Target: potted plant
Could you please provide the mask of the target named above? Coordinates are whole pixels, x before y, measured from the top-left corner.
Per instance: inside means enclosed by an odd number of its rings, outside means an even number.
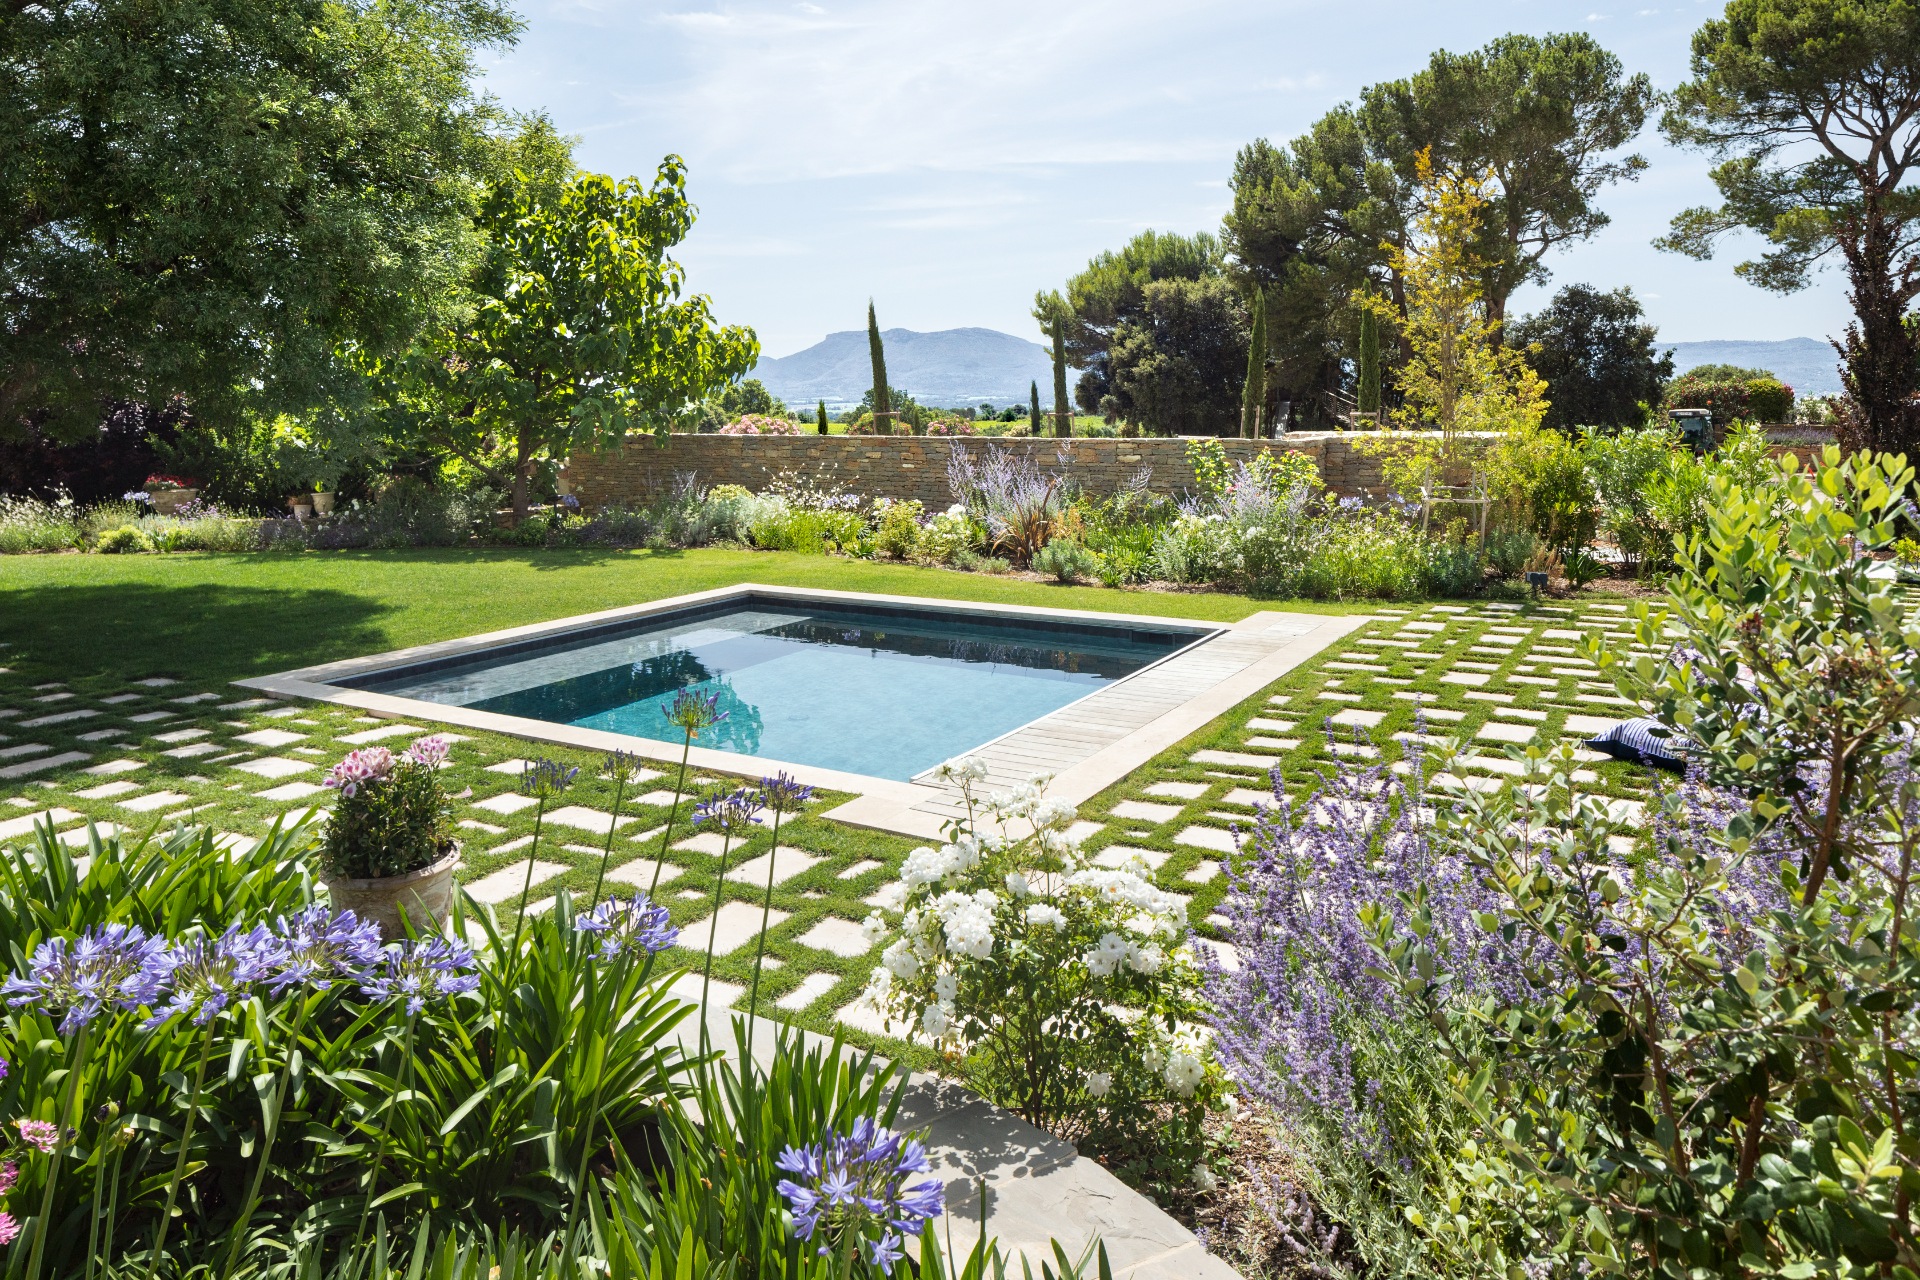
[[[287,499],[287,504],[294,519],[298,521],[304,521],[313,517],[315,508],[313,504],[312,495],[301,494],[292,496]]]
[[[330,515],[334,509],[336,498],[331,481],[322,479],[315,482],[313,492],[310,499],[313,511],[316,515],[323,516]]]
[[[147,500],[157,515],[171,515],[196,500],[200,492],[200,481],[173,475],[157,474],[146,477],[143,488]]]
[[[340,795],[329,821],[323,853],[326,883],[334,910],[353,910],[360,918],[377,923],[387,938],[402,937],[401,911],[419,933],[436,929],[448,916],[459,847],[451,832],[451,807],[439,780],[439,768],[447,758],[449,743],[436,734],[416,741],[399,757],[377,745],[352,752],[329,770],[324,783]]]

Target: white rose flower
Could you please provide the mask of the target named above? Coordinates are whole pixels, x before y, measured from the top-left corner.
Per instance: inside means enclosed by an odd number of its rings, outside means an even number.
[[[903,939],[892,943],[882,954],[882,964],[894,975],[903,980],[911,981],[918,975],[922,967],[922,962],[914,953],[909,944]]]
[[[864,921],[862,927],[863,937],[870,946],[877,943],[886,936],[888,929],[887,924],[881,912],[875,909]]]
[[[950,972],[940,973],[933,983],[936,997],[940,1003],[950,1005],[956,999],[958,991],[958,976]]]
[[[1037,804],[1034,810],[1032,820],[1035,827],[1041,829],[1062,829],[1077,817],[1077,809],[1072,805],[1060,800],[1048,799]]]
[[[1067,925],[1066,917],[1057,907],[1044,903],[1031,904],[1026,910],[1025,919],[1031,925],[1048,925],[1057,930],[1064,930]]]
[[[1150,1046],[1143,1055],[1143,1062],[1149,1071],[1158,1072],[1164,1067],[1166,1061],[1165,1057],[1157,1047]]]
[[[1085,953],[1083,958],[1091,975],[1102,977],[1112,975],[1128,955],[1128,944],[1118,933],[1109,932],[1104,934],[1096,948]]]
[[[936,1039],[945,1035],[951,1024],[951,1019],[946,1010],[937,1004],[926,1006],[921,1021],[927,1034]]]
[[[1028,882],[1024,876],[1018,871],[1009,871],[1005,878],[1005,884],[1008,894],[1015,899],[1025,897],[1031,891]]]
[[[1197,1165],[1194,1170],[1193,1181],[1196,1189],[1202,1193],[1211,1193],[1218,1187],[1218,1178],[1210,1168],[1204,1165]]]
[[[1149,975],[1159,972],[1165,961],[1165,954],[1157,944],[1150,943],[1143,947],[1130,945],[1127,957],[1127,965],[1138,973]]]
[[[1089,1095],[1095,1099],[1104,1098],[1110,1090],[1112,1082],[1112,1074],[1107,1072],[1095,1072],[1089,1074],[1086,1081],[1086,1088]]]
[[[1222,1099],[1222,1109],[1231,1117],[1237,1117],[1240,1111],[1237,1095],[1227,1094]]]
[[[885,967],[875,967],[870,973],[868,984],[862,996],[871,1002],[885,997],[891,989],[893,973]]]
[[[1204,1078],[1204,1066],[1197,1054],[1177,1049],[1165,1062],[1164,1078],[1171,1089],[1180,1097],[1189,1098]]]

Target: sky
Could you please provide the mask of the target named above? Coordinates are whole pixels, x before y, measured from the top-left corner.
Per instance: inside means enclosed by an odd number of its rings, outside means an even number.
[[[1706,0],[1624,3],[1553,0],[693,0],[518,0],[527,28],[515,48],[486,56],[487,88],[514,110],[546,110],[560,129],[579,138],[579,162],[601,173],[648,176],[668,152],[685,157],[699,219],[679,253],[692,290],[709,295],[722,322],[753,325],[768,356],[786,356],[837,330],[863,328],[870,296],[882,326],[927,331],[975,325],[1039,339],[1028,309],[1036,289],[1057,287],[1091,257],[1146,229],[1218,232],[1235,152],[1258,136],[1283,144],[1366,85],[1416,72],[1434,49],[1469,50],[1507,32],[1586,31],[1664,90],[1686,78],[1690,34],[1719,8]],[[1669,148],[1651,126],[1633,146],[1651,162],[1639,182],[1608,187],[1599,200],[1613,222],[1589,241],[1550,256],[1551,281],[1515,295],[1515,314],[1534,309],[1564,283],[1633,287],[1666,341],[1824,337],[1845,327],[1844,281],[1830,270],[1800,294],[1778,296],[1741,282],[1732,270],[1759,242],[1734,238],[1704,264],[1651,247],[1676,211],[1715,200],[1707,156]]]

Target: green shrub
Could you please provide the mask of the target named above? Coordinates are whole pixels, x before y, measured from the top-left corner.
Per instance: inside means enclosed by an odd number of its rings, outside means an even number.
[[[95,541],[95,550],[103,554],[153,553],[156,549],[153,540],[141,529],[131,524],[103,532]]]
[[[1056,539],[1040,549],[1031,559],[1031,566],[1035,572],[1052,575],[1059,583],[1075,583],[1094,570],[1096,557],[1083,545],[1067,539]]]
[[[747,532],[750,542],[761,549],[823,554],[856,545],[865,532],[865,521],[857,511],[800,508],[773,500],[755,512]]]
[[[1539,546],[1539,540],[1530,529],[1490,529],[1486,541],[1486,563],[1500,578],[1511,578],[1520,573],[1527,562],[1532,559]]]
[[[1621,551],[1624,568],[1633,573],[1642,563],[1663,561],[1669,538],[1651,511],[1651,487],[1681,451],[1677,433],[1666,427],[1606,434],[1590,433],[1582,441],[1587,471],[1600,507],[1600,527]]]
[[[918,552],[922,541],[921,519],[923,508],[919,500],[883,500],[877,504],[873,544],[876,553],[897,560],[913,559]]]
[[[30,497],[0,495],[0,554],[16,554],[68,550],[80,545],[84,536],[78,513],[70,501],[44,502]]]
[[[1920,568],[1920,541],[1903,537],[1894,543],[1892,549],[1895,561],[1903,568]]]
[[[437,767],[447,751],[444,738],[420,739],[398,758],[381,746],[354,750],[328,774],[328,783],[340,793],[328,825],[323,854],[328,872],[334,877],[361,879],[403,875],[432,865],[452,850],[451,806],[440,784]]]
[[[1793,421],[1794,393],[1792,388],[1771,376],[1750,380],[1747,385],[1751,420],[1763,423],[1783,423]]]

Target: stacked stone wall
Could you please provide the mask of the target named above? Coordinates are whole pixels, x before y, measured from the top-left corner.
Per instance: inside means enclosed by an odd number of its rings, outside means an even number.
[[[758,492],[780,477],[841,485],[864,497],[916,499],[930,507],[943,507],[954,501],[947,475],[952,449],[963,448],[978,455],[994,447],[1030,456],[1044,472],[1067,475],[1082,491],[1105,496],[1135,482],[1144,470],[1151,492],[1175,495],[1196,487],[1185,438],[1077,438],[1069,442],[1046,438],[959,438],[916,436],[731,436],[688,433],[665,438],[633,437],[617,450],[573,455],[566,472],[569,488],[588,510],[651,501],[691,472],[699,485],[737,484]],[[1375,433],[1296,433],[1273,441],[1220,440],[1229,463],[1245,461],[1262,452],[1297,451],[1313,459],[1329,489],[1339,495],[1379,496],[1385,490],[1379,458],[1355,446]]]

